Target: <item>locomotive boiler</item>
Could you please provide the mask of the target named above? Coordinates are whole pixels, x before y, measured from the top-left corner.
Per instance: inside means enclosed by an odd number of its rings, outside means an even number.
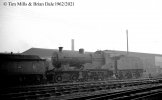
[[[66,53],[62,50],[63,48],[64,47],[59,47],[59,52],[54,52],[52,58],[52,63],[54,67],[58,69],[59,67],[60,69],[61,65],[68,65],[72,67],[75,67],[80,69],[80,68],[84,66],[82,65],[86,63],[90,63],[92,62],[91,57],[92,56],[88,54],[84,54],[84,50],[82,49],[79,50],[79,53],[72,52]]]
[[[67,82],[72,81],[70,82],[79,81],[95,81],[113,79],[124,79],[139,78],[142,76],[143,70],[143,65],[141,59],[137,57],[133,57],[125,55],[121,55],[115,56],[117,55],[112,55],[103,51],[97,51],[93,53],[84,53],[84,49],[80,49],[79,52],[74,51],[68,52],[62,50],[62,47],[60,47],[58,52],[54,52],[52,56],[52,62],[54,69],[49,71],[48,70],[47,77],[48,81],[53,82]]]

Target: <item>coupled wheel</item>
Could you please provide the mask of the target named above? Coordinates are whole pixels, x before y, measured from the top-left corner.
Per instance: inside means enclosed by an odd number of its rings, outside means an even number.
[[[139,78],[140,77],[140,73],[138,72],[135,73],[135,78]]]
[[[73,81],[77,81],[78,79],[78,75],[77,74],[73,74],[71,77],[72,82]]]
[[[55,75],[55,80],[57,83],[62,82],[62,76],[61,75],[57,75],[56,77]]]

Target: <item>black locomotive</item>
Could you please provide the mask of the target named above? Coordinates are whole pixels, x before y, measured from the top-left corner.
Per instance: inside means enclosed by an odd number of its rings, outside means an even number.
[[[143,70],[143,66],[142,61],[141,59],[137,57],[133,57],[126,55],[112,55],[103,51],[97,51],[93,53],[84,53],[84,50],[82,49],[79,50],[79,52],[73,52],[67,53],[62,50],[62,47],[60,47],[58,52],[54,52],[51,60],[54,67],[54,69],[47,72],[47,80],[48,78],[50,82],[63,82],[72,81],[70,82],[79,81],[94,81],[113,79],[132,79],[139,78],[142,76]]]

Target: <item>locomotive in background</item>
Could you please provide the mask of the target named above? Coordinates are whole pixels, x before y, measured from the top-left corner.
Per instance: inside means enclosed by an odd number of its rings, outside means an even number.
[[[0,80],[2,85],[0,86],[6,85],[23,84],[30,84],[51,83],[55,83],[72,82],[81,81],[85,82],[90,81],[97,81],[113,79],[136,79],[142,77],[143,71],[143,64],[141,59],[140,58],[126,55],[113,55],[109,53],[107,53],[103,51],[97,51],[93,53],[86,53],[85,54],[84,49],[80,49],[79,52],[75,52],[71,51],[67,53],[63,51],[61,46],[58,51],[54,52],[49,62],[47,59],[42,59],[38,56],[34,55],[30,55],[10,54],[0,54],[0,59],[3,63],[0,63]],[[52,62],[53,68],[53,70],[49,69],[49,66]]]
[[[143,71],[143,64],[141,59],[137,57],[133,57],[126,55],[112,55],[103,51],[97,51],[93,53],[84,53],[84,49],[79,49],[79,52],[76,53],[74,52],[67,53],[62,50],[63,47],[59,47],[59,51],[53,53],[51,61],[54,68],[53,70],[48,71],[46,76],[47,76],[48,81],[53,82],[63,82],[72,81],[70,82],[79,81],[95,81],[113,79],[134,79],[142,77]]]

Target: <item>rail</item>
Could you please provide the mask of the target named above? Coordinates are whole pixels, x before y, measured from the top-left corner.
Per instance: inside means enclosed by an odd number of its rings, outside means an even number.
[[[132,88],[143,87],[147,85],[153,86],[153,85],[161,83],[162,79],[141,79],[139,80],[121,80],[123,81],[115,80],[108,81],[92,82],[88,82],[72,83],[56,84],[38,85],[32,86],[18,87],[14,87],[5,89],[1,89],[1,91],[0,98],[11,99],[19,100],[32,99],[42,99],[46,98],[47,99],[51,98],[60,99],[74,99],[74,95],[78,98],[86,98],[91,96],[95,97],[95,95],[98,97],[102,94],[114,95],[114,93],[120,92],[120,94],[122,89],[124,93],[125,92],[127,91],[127,88],[132,90]],[[112,93],[108,93],[108,91],[110,92]]]

